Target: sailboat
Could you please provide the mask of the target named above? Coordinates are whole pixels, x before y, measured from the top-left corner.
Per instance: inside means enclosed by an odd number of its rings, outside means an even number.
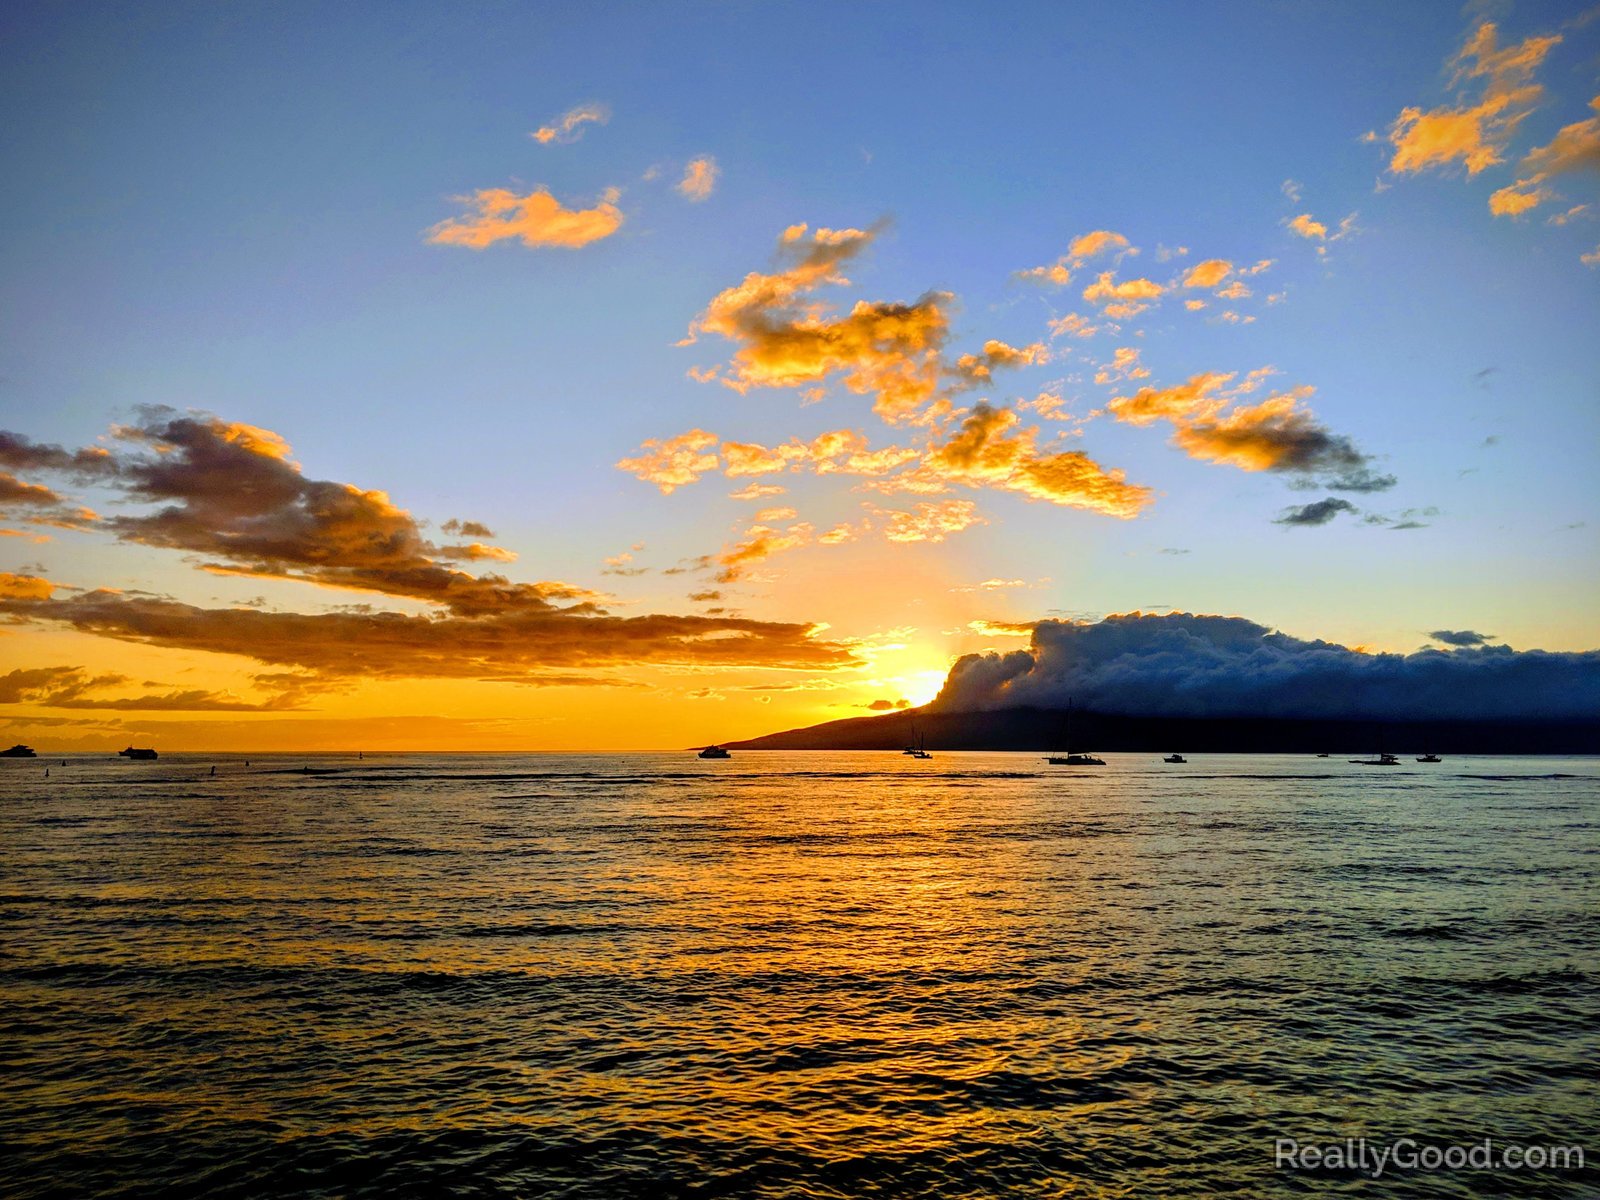
[[[1085,766],[1101,766],[1106,765],[1103,760],[1091,754],[1081,753],[1073,753],[1070,748],[1071,738],[1071,718],[1073,705],[1070,699],[1065,724],[1065,738],[1068,748],[1067,754],[1046,756],[1045,761],[1052,765]]]
[[[924,749],[924,738],[918,733],[914,719],[912,725],[912,741],[903,751],[904,755],[920,759],[927,759],[933,756]]]

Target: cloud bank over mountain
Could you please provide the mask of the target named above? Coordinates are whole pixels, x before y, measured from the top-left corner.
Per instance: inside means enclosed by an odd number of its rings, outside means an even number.
[[[1436,720],[1593,718],[1600,713],[1600,651],[1552,652],[1483,645],[1453,650],[1424,649],[1410,654],[1369,654],[1330,642],[1301,640],[1240,617],[1133,613],[1091,622],[1048,620],[1036,624],[1028,650],[965,655],[955,663],[931,710],[952,712],[1076,706],[1098,712],[1145,716],[1341,718]]]

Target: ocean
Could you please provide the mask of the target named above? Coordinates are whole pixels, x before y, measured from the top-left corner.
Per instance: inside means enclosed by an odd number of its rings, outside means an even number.
[[[90,756],[0,762],[0,1190],[11,1196],[738,1197],[1591,1196],[1600,1178],[1600,760],[1462,757],[1379,770],[1316,757],[1107,755],[1103,769],[1050,768],[1036,754],[738,753],[722,762],[675,754],[184,756],[143,764]],[[1551,1157],[1566,1146],[1585,1149],[1587,1166]]]

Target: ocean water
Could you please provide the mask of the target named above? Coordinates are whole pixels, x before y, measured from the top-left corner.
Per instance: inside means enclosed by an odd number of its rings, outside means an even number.
[[[1591,759],[1459,759],[1368,770],[1339,758],[1207,756],[1169,767],[1152,755],[1110,755],[1104,769],[1050,768],[1032,754],[749,753],[705,763],[690,754],[244,758],[171,755],[148,765],[92,757],[0,762],[0,1190],[11,1196],[676,1197],[1594,1196],[1600,1173],[1600,764]],[[1277,1139],[1322,1146],[1365,1137],[1370,1144],[1583,1146],[1588,1168],[1314,1170],[1275,1163]]]

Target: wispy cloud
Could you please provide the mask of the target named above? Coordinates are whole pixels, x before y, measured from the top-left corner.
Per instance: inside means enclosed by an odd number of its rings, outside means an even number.
[[[592,102],[577,106],[555,119],[549,124],[538,128],[528,136],[543,145],[570,143],[582,137],[586,124],[606,124],[610,118],[609,107],[600,103]]]
[[[684,175],[676,187],[679,192],[692,202],[701,202],[711,197],[721,171],[712,156],[702,156],[693,160],[687,165]]]

